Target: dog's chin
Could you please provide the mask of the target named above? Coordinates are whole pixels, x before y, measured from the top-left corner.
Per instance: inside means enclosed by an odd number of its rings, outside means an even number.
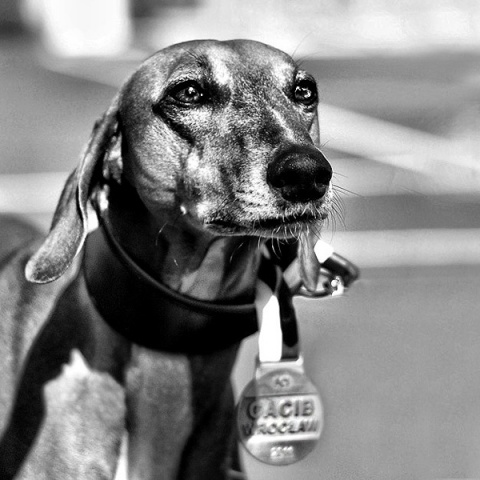
[[[325,213],[306,213],[301,215],[289,216],[284,215],[280,216],[258,218],[253,221],[249,219],[222,218],[218,217],[204,222],[204,227],[212,233],[217,235],[238,236],[251,236],[282,239],[297,238],[306,232],[312,229],[320,229],[328,215]]]

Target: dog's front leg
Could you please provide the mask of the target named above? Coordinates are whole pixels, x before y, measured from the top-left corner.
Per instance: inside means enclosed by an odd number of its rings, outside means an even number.
[[[208,480],[225,480],[230,477],[229,473],[233,465],[234,448],[238,448],[233,435],[234,415],[234,400],[232,386],[228,384],[223,392],[198,421],[192,435],[189,440],[183,456],[179,477],[182,480],[196,480],[200,478],[208,478]]]
[[[125,425],[125,397],[123,388],[109,374],[91,370],[79,350],[72,350],[70,362],[64,366],[60,375],[45,385],[43,392],[45,407],[45,415],[41,429],[30,453],[17,478],[32,480],[113,480],[116,471],[121,440]],[[23,415],[30,415],[27,410]]]
[[[171,480],[176,479],[184,447],[192,429],[191,373],[187,356],[157,352],[140,347],[133,346],[131,364],[127,376],[128,439],[128,466],[129,480]]]
[[[233,420],[233,396],[229,378],[236,353],[235,348],[208,355],[189,356],[156,352],[135,346],[132,351],[132,363],[127,375],[128,441],[128,464],[129,480],[192,480],[196,479],[223,480],[227,478],[228,462],[231,451],[231,436]]]
[[[196,480],[200,478],[205,478],[209,480],[225,480],[229,477],[229,471],[232,466],[232,453],[235,446],[233,437],[234,415],[234,397],[230,379],[232,370],[237,353],[237,347],[233,346],[224,350],[202,355],[193,355],[189,357],[192,382],[193,414],[194,418],[193,429],[183,453],[178,479],[185,480]]]
[[[124,388],[120,369],[128,355],[128,346],[103,323],[86,295],[81,279],[77,278],[60,296],[53,311],[36,336],[16,378],[16,396],[10,400],[3,419],[5,423],[0,439],[0,479],[5,480],[111,480],[115,475],[121,441],[125,430],[126,409]],[[44,287],[36,287],[32,293],[45,295]],[[11,360],[6,365],[13,369],[15,363]],[[24,319],[23,327],[28,326],[28,320]],[[4,368],[3,374],[8,375],[8,369]],[[21,337],[12,336],[19,342]]]

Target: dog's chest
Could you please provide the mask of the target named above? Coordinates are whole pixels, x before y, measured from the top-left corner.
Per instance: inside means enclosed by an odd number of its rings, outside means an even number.
[[[127,401],[134,402],[140,401],[145,404],[145,408],[166,419],[165,423],[180,424],[188,424],[205,409],[209,409],[218,400],[229,385],[230,377],[237,351],[236,347],[204,355],[188,355],[156,351],[134,345],[132,349],[131,360],[126,369],[126,379]]]
[[[155,351],[133,345],[131,360],[126,373],[126,392],[129,466],[130,472],[156,472],[163,472],[161,478],[174,478],[189,445],[212,420],[212,415],[222,417],[224,412],[232,409],[231,396],[224,393],[230,391],[229,380],[236,349],[206,356],[190,356]]]

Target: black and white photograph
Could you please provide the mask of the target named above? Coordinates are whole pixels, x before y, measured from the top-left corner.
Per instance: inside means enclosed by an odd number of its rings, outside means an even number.
[[[2,0],[0,7],[0,480],[480,480],[480,2],[474,0],[99,0]]]

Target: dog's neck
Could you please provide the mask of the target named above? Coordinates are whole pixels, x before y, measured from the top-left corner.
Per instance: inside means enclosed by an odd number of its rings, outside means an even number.
[[[230,301],[238,303],[247,302],[253,298],[260,259],[260,243],[257,238],[243,237],[214,236],[191,226],[187,215],[183,216],[179,213],[177,218],[167,221],[159,220],[149,213],[134,191],[129,188],[116,187],[111,190],[109,201],[109,215],[115,237],[136,262],[155,278],[178,292],[203,300],[211,300]],[[125,190],[120,193],[119,188]]]

